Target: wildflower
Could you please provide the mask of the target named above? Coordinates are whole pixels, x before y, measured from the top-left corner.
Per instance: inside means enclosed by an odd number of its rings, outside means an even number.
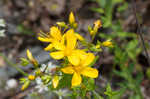
[[[35,80],[35,76],[33,75],[29,75],[28,78],[30,80]]]
[[[48,62],[48,66],[45,64],[41,64],[40,71],[44,71],[45,70],[45,73],[52,73],[53,71],[54,70],[58,67],[54,64],[51,63],[53,62]],[[46,70],[44,69],[46,68]]]
[[[77,38],[75,34],[74,35],[74,31],[75,30],[71,29],[70,30],[69,29],[65,35],[66,41],[66,46],[64,43],[63,45],[59,45],[59,48],[56,50],[59,50],[51,53],[50,52],[51,57],[55,59],[61,59],[65,57],[65,56],[68,57],[69,62],[70,62],[74,65],[78,65],[80,60],[80,58],[84,57],[85,52],[81,50],[76,49]]]
[[[16,79],[9,79],[6,83],[6,87],[5,87],[7,90],[15,88],[17,88],[18,84],[18,83]]]
[[[66,99],[66,98],[71,92],[67,89],[58,89],[60,90],[55,90],[54,93],[56,93],[59,97],[59,99]]]
[[[39,90],[37,91],[40,93],[47,91],[48,91],[48,88],[49,84],[45,84],[43,83],[41,78],[39,77],[38,76],[35,80],[37,85],[34,87]]]
[[[101,44],[106,47],[113,47],[113,45],[111,41],[109,40],[106,41]]]
[[[0,37],[4,37],[5,35],[6,29],[5,31],[6,23],[4,19],[0,19]]]
[[[58,86],[59,80],[59,76],[55,75],[52,80],[53,87],[56,88]]]
[[[72,81],[72,87],[80,85],[80,84],[82,81],[81,75],[93,78],[96,78],[98,75],[98,70],[87,66],[90,65],[93,60],[94,60],[95,56],[91,53],[87,53],[87,54],[86,58],[82,59],[82,61],[80,61],[80,62],[77,66],[71,65],[68,66],[61,69],[61,71],[67,74],[73,74]]]
[[[61,31],[57,28],[59,27],[54,26],[50,28],[50,33],[44,34],[46,33],[40,33],[40,36],[38,38],[40,41],[45,42],[50,42],[50,43],[45,49],[46,51],[56,47],[59,45],[59,42],[60,44],[63,38],[61,34]]]
[[[38,66],[38,62],[37,61],[32,55],[32,54],[28,48],[26,52],[27,54],[27,56],[30,61],[34,66]]]

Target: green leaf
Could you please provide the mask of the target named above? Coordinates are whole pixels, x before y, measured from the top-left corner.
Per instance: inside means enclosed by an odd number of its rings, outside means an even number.
[[[103,93],[108,96],[109,96],[110,99],[112,99],[113,96],[118,94],[118,92],[116,91],[112,91],[110,84],[108,83],[106,87],[106,91]]]
[[[26,66],[30,63],[29,62],[26,58],[20,58],[21,60],[21,64],[22,66]]]
[[[29,34],[33,33],[32,30],[26,27],[22,24],[20,24],[17,26],[17,30],[22,33],[25,34]]]
[[[72,75],[65,74],[61,77],[63,78],[58,82],[60,82],[58,86],[58,88],[62,88],[67,87],[71,88],[71,85]]]
[[[105,11],[101,8],[90,8],[90,10],[103,14],[104,12]]]
[[[150,80],[150,66],[148,69],[147,67],[146,74],[147,76]]]
[[[128,7],[128,3],[126,2],[124,2],[123,5],[119,6],[117,9],[118,12],[122,12],[126,10]]]
[[[101,96],[100,95],[100,94],[95,91],[91,91],[93,92],[94,99],[105,99]]]

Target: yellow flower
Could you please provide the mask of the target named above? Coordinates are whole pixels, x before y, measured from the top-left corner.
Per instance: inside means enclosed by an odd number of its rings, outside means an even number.
[[[34,66],[38,66],[38,62],[37,61],[32,55],[32,54],[28,48],[26,52],[27,54],[27,56],[30,61]]]
[[[59,45],[59,42],[60,44],[63,38],[61,34],[61,31],[57,28],[59,27],[54,26],[50,28],[50,32],[46,34],[44,33],[40,33],[40,36],[38,38],[40,41],[45,42],[50,42],[50,44],[44,49],[47,51]]]
[[[71,24],[75,23],[75,18],[73,12],[71,12],[69,16],[69,23]]]
[[[98,76],[98,70],[87,66],[90,65],[93,60],[94,60],[95,56],[91,53],[87,53],[87,54],[86,58],[82,59],[82,61],[80,61],[80,63],[76,66],[74,66],[70,65],[61,69],[61,71],[67,74],[73,74],[72,81],[72,87],[80,85],[82,81],[81,75],[92,78],[97,78]]]
[[[29,75],[28,78],[30,80],[35,80],[35,76],[33,75]]]
[[[55,75],[52,80],[53,87],[56,88],[58,86],[59,82],[59,76]]]
[[[78,38],[74,32],[74,31],[75,30],[72,29],[68,30],[64,36],[65,40],[66,40],[66,44],[58,44],[60,45],[55,48],[59,51],[52,52],[51,51],[50,56],[55,59],[61,59],[65,57],[65,56],[68,57],[69,62],[70,62],[74,65],[78,65],[81,57],[82,58],[83,58],[85,54],[85,52],[81,50],[76,49],[76,45],[77,41]]]
[[[101,44],[106,47],[113,47],[113,45],[111,41],[109,40],[106,41]]]

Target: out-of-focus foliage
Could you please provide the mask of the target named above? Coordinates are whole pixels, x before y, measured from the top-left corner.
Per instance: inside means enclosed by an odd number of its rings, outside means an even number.
[[[119,97],[111,98],[109,99],[121,99],[121,96],[126,93],[127,90],[133,92],[133,94],[129,95],[129,99],[141,99],[143,98],[141,94],[140,86],[143,76],[143,75],[142,71],[138,69],[136,70],[136,67],[139,66],[137,61],[137,57],[141,51],[141,47],[140,49],[139,44],[137,37],[137,36],[135,33],[127,32],[124,31],[121,23],[124,20],[119,19],[113,20],[112,18],[115,6],[117,5],[121,5],[117,7],[117,13],[123,13],[128,7],[128,3],[124,0],[94,0],[99,6],[99,8],[90,8],[94,11],[100,14],[100,19],[101,17],[103,24],[104,22],[103,28],[112,31],[111,33],[103,33],[101,32],[97,35],[99,35],[99,37],[107,39],[112,39],[115,46],[114,45],[113,51],[111,48],[110,50],[114,55],[113,76],[114,74],[124,79],[116,84],[120,86],[120,91],[118,91],[118,95],[120,92],[120,96]],[[133,72],[134,73],[136,72],[136,77],[133,76]],[[117,69],[116,68],[116,67],[120,69],[119,70]],[[149,75],[149,72],[146,73]],[[108,95],[108,92],[107,93]]]

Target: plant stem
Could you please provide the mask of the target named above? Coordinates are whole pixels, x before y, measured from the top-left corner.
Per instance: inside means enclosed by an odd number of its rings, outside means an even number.
[[[95,94],[98,99],[105,99],[103,97],[98,94],[95,90],[91,91]]]
[[[0,52],[0,56],[4,58],[2,59],[4,59],[6,63],[9,63],[7,64],[13,67],[18,71],[25,76],[29,75],[23,71],[23,70],[18,67],[17,66],[17,65],[13,63],[9,60],[8,59],[6,56],[1,53]]]

